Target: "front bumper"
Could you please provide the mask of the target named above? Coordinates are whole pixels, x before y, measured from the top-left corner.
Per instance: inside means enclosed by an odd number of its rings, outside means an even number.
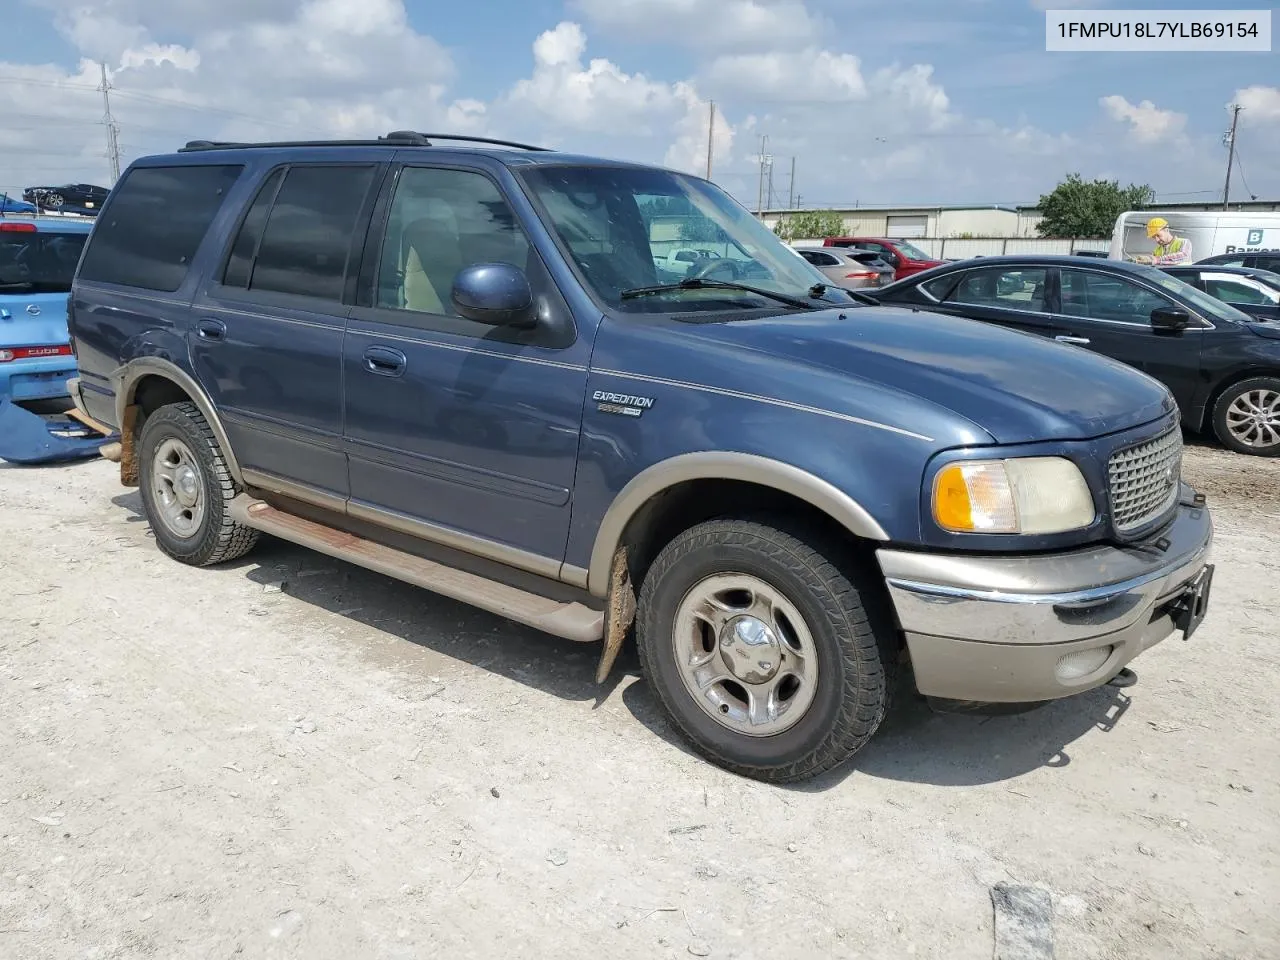
[[[1211,516],[1186,485],[1174,523],[1149,541],[1126,547],[1102,546],[1046,555],[995,557],[882,550],[877,553],[910,655],[918,689],[924,695],[943,699],[988,702],[1036,702],[1072,695],[1106,683],[1137,655],[1187,625],[1187,602],[1203,602],[1207,594],[1189,595],[1206,580],[1213,535]]]

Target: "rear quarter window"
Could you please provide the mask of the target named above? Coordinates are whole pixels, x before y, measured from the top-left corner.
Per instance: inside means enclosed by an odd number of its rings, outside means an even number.
[[[80,279],[124,285],[160,292],[174,292],[183,284],[192,261],[211,224],[243,169],[241,165],[185,165],[170,167],[144,167],[131,170],[113,192],[94,229],[79,275]]]

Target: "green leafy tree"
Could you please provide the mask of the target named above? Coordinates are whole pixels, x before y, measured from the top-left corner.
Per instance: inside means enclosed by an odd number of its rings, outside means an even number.
[[[779,220],[774,229],[775,234],[784,240],[807,239],[822,239],[839,236],[844,233],[844,223],[841,214],[831,210],[814,210],[792,215]]]
[[[1072,173],[1049,194],[1041,196],[1039,203],[1042,217],[1037,229],[1041,236],[1049,238],[1102,239],[1111,237],[1117,217],[1125,211],[1142,209],[1154,201],[1154,192],[1150,186],[1132,184],[1122,189],[1117,181],[1096,180],[1085,182],[1079,174]]]

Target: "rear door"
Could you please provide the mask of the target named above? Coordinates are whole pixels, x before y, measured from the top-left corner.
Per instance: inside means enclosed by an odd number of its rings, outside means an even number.
[[[338,507],[349,491],[346,458],[342,448],[342,345],[348,305],[344,303],[348,277],[360,248],[380,176],[387,167],[374,162],[285,164],[271,171],[245,212],[224,257],[193,301],[190,348],[196,375],[217,406],[239,460],[254,484]]]
[[[65,383],[75,369],[67,326],[67,299],[76,267],[88,233],[62,231],[32,222],[19,220],[0,222],[0,393],[8,393],[15,399],[40,399],[66,395]]]
[[[1187,310],[1186,306],[1135,280],[1112,273],[1085,268],[1065,267],[1060,269],[1057,311],[1054,320],[1078,344],[1139,369],[1167,385],[1184,411],[1192,408],[1200,382],[1200,357],[1205,327],[1195,325],[1176,334],[1155,332],[1151,324],[1151,313],[1158,308]]]
[[[979,267],[926,281],[923,287],[932,297],[940,299],[940,306],[931,309],[984,321],[1038,336],[1064,338],[1071,333],[1057,324],[1048,303],[1049,270],[1041,266],[1008,264],[999,266]]]

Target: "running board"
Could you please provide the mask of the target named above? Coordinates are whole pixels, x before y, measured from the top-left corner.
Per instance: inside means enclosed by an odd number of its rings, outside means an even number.
[[[603,639],[604,614],[577,603],[557,601],[473,574],[455,569],[279,510],[246,494],[240,494],[230,503],[229,512],[234,521],[279,538],[457,600],[561,638],[581,642],[593,642]]]

